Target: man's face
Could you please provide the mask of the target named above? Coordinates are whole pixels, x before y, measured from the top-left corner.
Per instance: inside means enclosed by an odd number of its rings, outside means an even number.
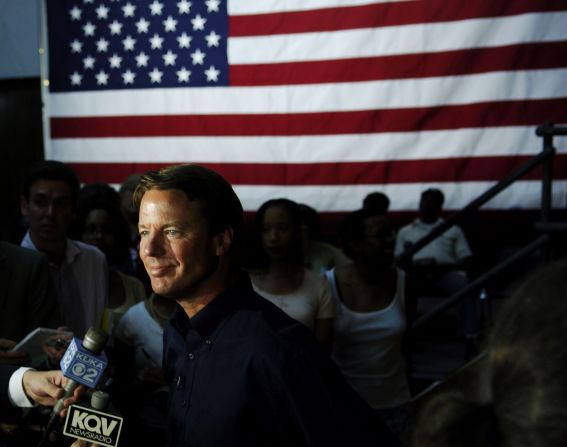
[[[146,192],[141,201],[139,214],[140,256],[150,277],[153,290],[158,294],[178,300],[196,297],[207,287],[212,275],[216,269],[218,260],[215,249],[214,237],[210,232],[199,201],[191,200],[179,189],[163,190],[152,189]]]
[[[424,194],[426,195],[422,195],[419,206],[419,211],[420,219],[424,222],[429,223],[433,223],[439,218],[441,214],[442,206],[437,198],[429,194]]]
[[[59,180],[38,179],[31,184],[30,188],[29,201],[23,197],[21,203],[21,212],[28,220],[30,227],[30,231],[33,241],[41,251],[43,244],[59,244],[65,241],[68,228],[74,217],[71,188],[66,182]]]

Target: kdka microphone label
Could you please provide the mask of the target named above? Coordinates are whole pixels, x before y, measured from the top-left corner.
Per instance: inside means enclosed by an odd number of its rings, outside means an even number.
[[[103,373],[108,363],[105,354],[97,355],[85,349],[79,339],[73,338],[60,363],[61,369],[64,375],[90,388],[94,388],[97,384]]]
[[[69,409],[64,427],[63,434],[72,437],[90,442],[112,447],[117,446],[122,426],[122,418],[114,415],[101,412],[90,408],[73,405],[69,407]]]

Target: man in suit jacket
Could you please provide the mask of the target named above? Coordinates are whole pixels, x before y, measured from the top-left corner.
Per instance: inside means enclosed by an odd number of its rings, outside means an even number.
[[[0,339],[19,341],[35,328],[40,327],[57,327],[61,320],[56,296],[50,282],[48,263],[45,255],[35,251],[17,246],[0,240]]]

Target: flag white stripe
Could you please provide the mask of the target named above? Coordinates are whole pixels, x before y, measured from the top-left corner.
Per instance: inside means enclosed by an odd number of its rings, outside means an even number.
[[[396,3],[412,1],[416,3],[416,0],[377,0],[373,1],[363,0],[311,0],[307,1],[303,0],[256,0],[234,1],[228,0],[227,7],[229,15],[244,15],[283,12],[301,11],[325,8],[352,6],[385,3]]]
[[[367,194],[374,191],[383,191],[391,200],[390,211],[418,210],[418,202],[421,192],[431,187],[441,188],[445,196],[445,209],[461,209],[492,186],[494,182],[459,182],[457,183],[423,183],[376,185],[351,185],[347,187],[335,186],[244,186],[236,185],[235,190],[242,202],[245,210],[256,210],[266,200],[277,197],[287,197],[297,202],[311,204],[315,198],[316,208],[331,212],[337,212],[350,211],[358,208]],[[509,209],[512,203],[517,208],[531,209],[539,207],[541,202],[541,182],[535,181],[522,181],[514,184],[490,201],[483,209]],[[555,181],[554,186],[553,206],[557,208],[564,208],[567,204],[567,181]]]
[[[333,84],[282,86],[270,87],[190,88],[135,90],[92,92],[60,93],[51,95],[51,117],[75,116],[89,116],[208,114],[232,114],[325,112],[425,107],[444,105],[471,104],[481,102],[554,98],[567,95],[567,68],[487,73],[462,76]]]
[[[398,160],[433,159],[462,157],[532,155],[541,150],[543,140],[535,135],[534,127],[502,127],[500,128],[462,129],[451,131],[433,131],[398,133],[288,137],[177,137],[65,139],[54,140],[49,157],[75,163],[146,163],[150,160],[154,163],[192,162],[197,163],[220,163],[229,161],[235,163],[301,163],[354,162]],[[567,139],[558,138],[555,142],[558,153],[567,153]]]
[[[230,64],[248,64],[324,60],[422,53],[488,47],[495,47],[522,43],[560,41],[567,40],[567,12],[525,14],[507,17],[476,19],[448,22],[404,25],[393,27],[352,29],[328,32],[306,33],[230,38],[228,42],[228,56]]]
[[[241,201],[245,211],[255,211],[267,200],[280,197],[285,197],[300,203],[305,203],[321,211],[332,212],[347,212],[359,208],[365,196],[370,192],[381,191],[388,195],[391,202],[389,211],[417,211],[421,192],[432,187],[441,188],[445,196],[444,209],[449,210],[461,209],[483,193],[495,183],[492,182],[458,182],[453,183],[419,183],[376,185],[322,186],[254,186],[232,185]],[[481,209],[490,210],[510,209],[511,204],[517,209],[534,209],[540,207],[541,199],[541,181],[521,181],[515,183],[495,197]],[[567,204],[567,181],[555,181],[553,185],[554,191],[552,204],[554,208],[565,208]],[[112,185],[118,189],[120,185]]]

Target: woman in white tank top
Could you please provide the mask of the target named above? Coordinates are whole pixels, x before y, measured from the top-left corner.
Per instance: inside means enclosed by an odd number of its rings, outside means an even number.
[[[337,309],[334,326],[333,358],[349,383],[385,420],[401,439],[405,441],[408,411],[407,407],[410,397],[401,347],[402,338],[406,329],[405,302],[405,274],[395,267],[393,253],[395,239],[392,229],[388,226],[384,217],[367,210],[360,210],[346,216],[341,226],[340,236],[344,253],[354,261],[350,264],[336,267],[326,273],[327,280],[332,289]]]

